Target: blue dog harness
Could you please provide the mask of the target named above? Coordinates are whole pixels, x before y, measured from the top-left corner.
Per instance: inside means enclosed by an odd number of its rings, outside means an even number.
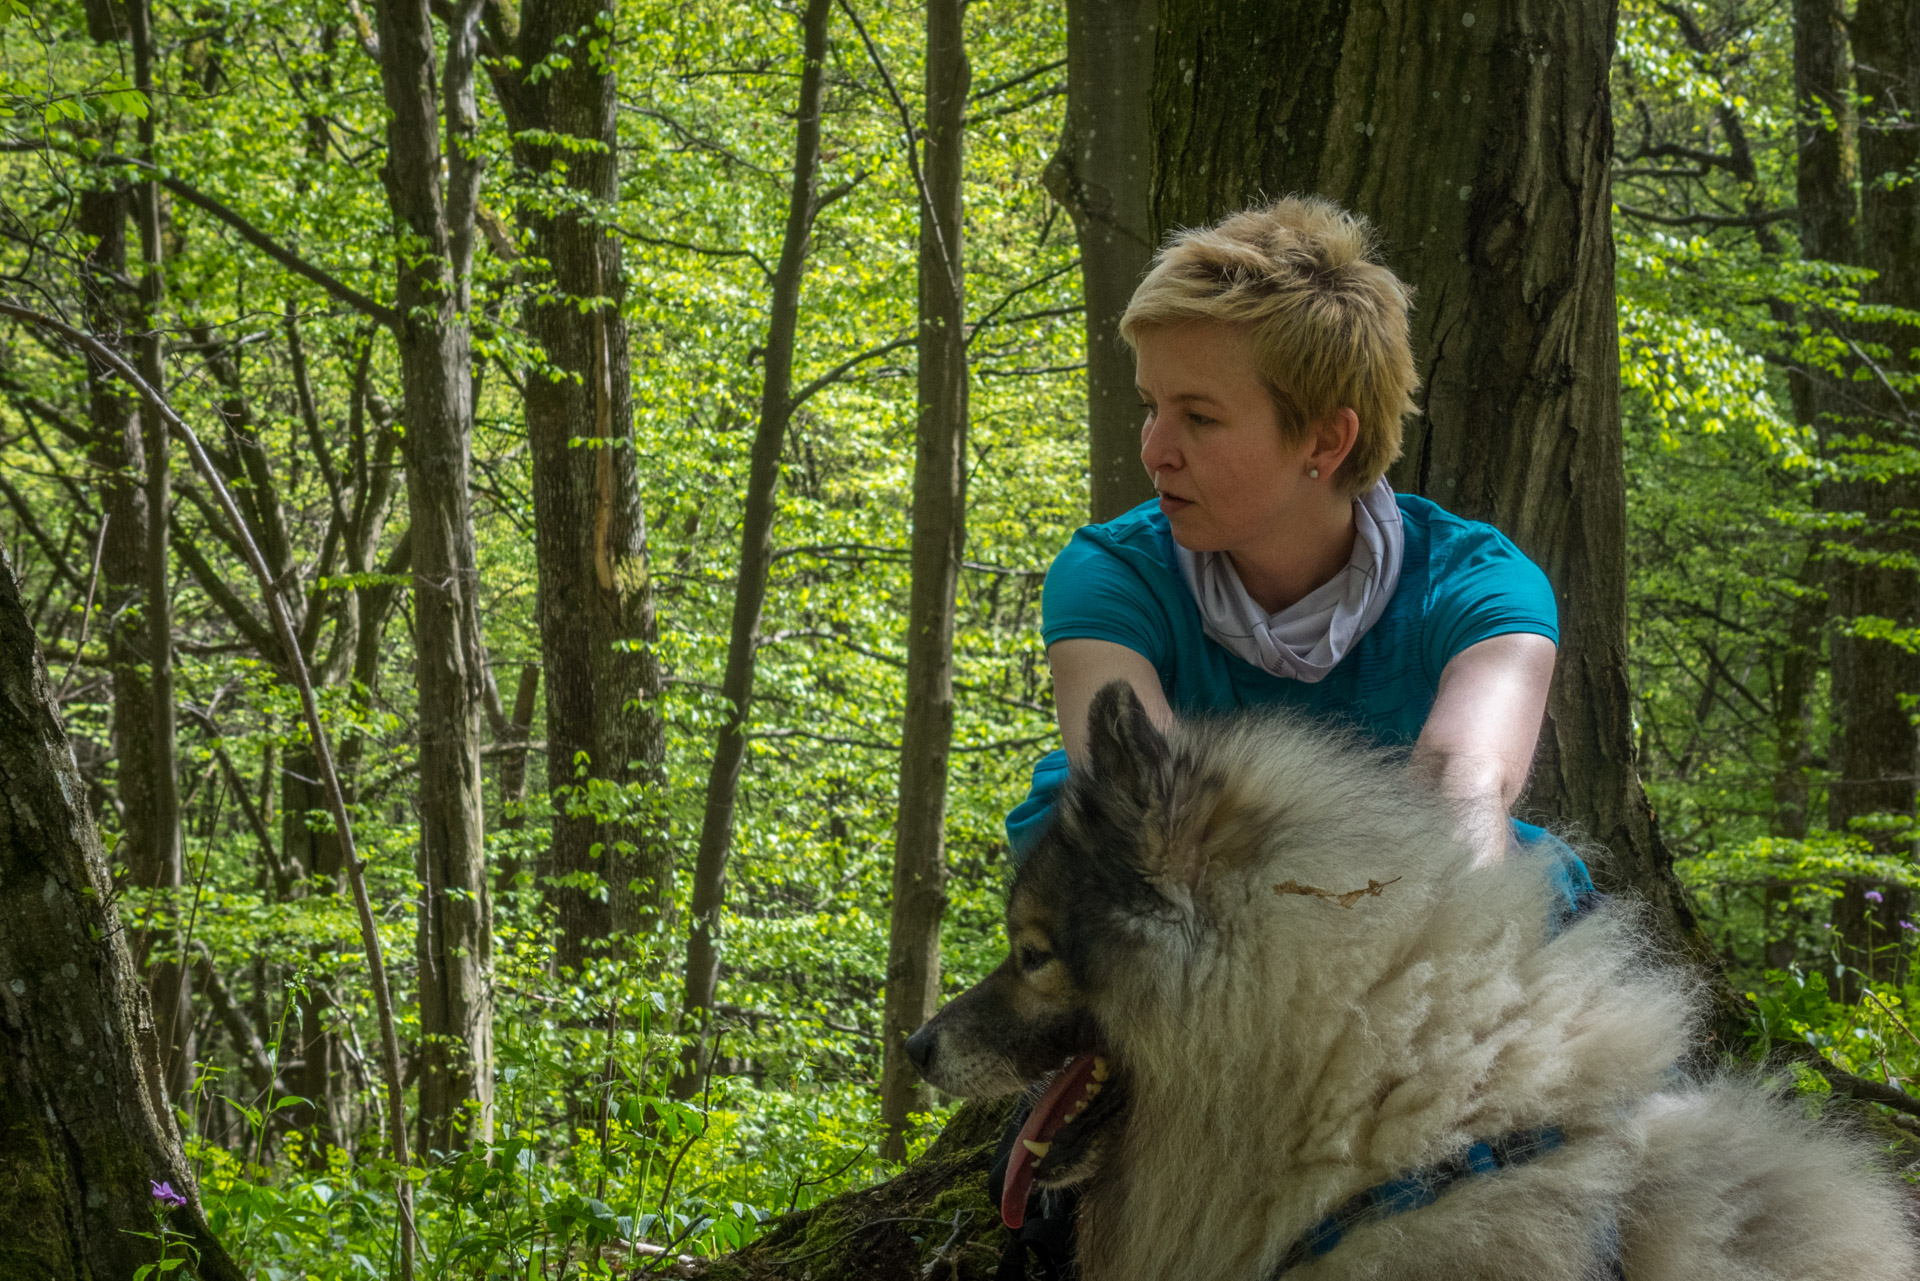
[[[1293,1243],[1270,1274],[1268,1281],[1276,1281],[1309,1260],[1331,1253],[1349,1232],[1369,1223],[1431,1205],[1454,1184],[1476,1176],[1494,1174],[1549,1154],[1563,1145],[1566,1138],[1558,1126],[1542,1126],[1511,1133],[1495,1140],[1474,1142],[1461,1154],[1433,1166],[1381,1183],[1350,1198]],[[1616,1233],[1610,1224],[1601,1232],[1598,1278],[1622,1278]]]

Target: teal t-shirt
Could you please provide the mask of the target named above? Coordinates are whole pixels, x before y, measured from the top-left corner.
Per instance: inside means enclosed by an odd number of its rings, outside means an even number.
[[[1178,567],[1168,523],[1152,500],[1105,524],[1082,527],[1052,563],[1042,592],[1042,632],[1047,645],[1066,639],[1096,639],[1123,645],[1150,660],[1176,716],[1194,716],[1278,705],[1348,723],[1379,745],[1412,745],[1431,711],[1442,671],[1455,655],[1481,641],[1513,632],[1540,634],[1558,643],[1557,610],[1551,587],[1542,571],[1493,526],[1456,517],[1424,498],[1397,494],[1405,540],[1401,574],[1384,614],[1322,681],[1311,683],[1277,677],[1238,658],[1205,635],[1198,609]],[[1031,794],[1006,819],[1016,857],[1022,857],[1041,836],[1068,768],[1064,750],[1055,750],[1036,764]]]

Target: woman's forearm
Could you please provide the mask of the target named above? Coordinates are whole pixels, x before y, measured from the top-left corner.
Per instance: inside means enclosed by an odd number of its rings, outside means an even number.
[[[1056,716],[1070,761],[1084,762],[1088,713],[1095,695],[1107,684],[1122,679],[1133,687],[1152,721],[1163,733],[1173,726],[1173,714],[1152,663],[1142,655],[1117,643],[1087,639],[1060,640],[1048,648],[1048,658],[1053,678]]]
[[[1458,653],[1443,671],[1434,705],[1415,749],[1414,762],[1459,809],[1461,835],[1473,845],[1484,862],[1503,858],[1508,842],[1507,815],[1523,793],[1540,731],[1553,669],[1555,645],[1545,637],[1524,633],[1493,637]]]

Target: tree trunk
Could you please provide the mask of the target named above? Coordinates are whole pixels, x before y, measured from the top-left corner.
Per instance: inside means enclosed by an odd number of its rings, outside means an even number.
[[[723,693],[729,713],[718,737],[709,774],[702,831],[697,853],[685,978],[685,1014],[692,1021],[713,1006],[720,970],[720,917],[725,899],[725,876],[750,714],[759,630],[773,550],[773,527],[781,456],[792,411],[791,385],[801,286],[816,205],[822,101],[831,0],[809,0],[802,19],[804,60],[796,119],[794,166],[781,256],[774,274],[758,426],[753,443]],[[688,1098],[699,1086],[699,1052],[694,1048],[685,1059],[673,1088]]]
[[[169,1230],[186,1238],[199,1253],[198,1275],[206,1281],[240,1281],[241,1273],[208,1231],[160,1080],[159,1037],[112,904],[112,881],[72,755],[4,548],[0,548],[0,1221],[0,1275],[80,1281],[121,1281],[159,1257],[156,1243],[137,1234],[155,1232],[152,1181],[169,1183],[188,1203],[168,1216]]]
[[[1911,449],[1917,422],[1896,388],[1914,373],[1915,328],[1885,322],[1859,325],[1851,336],[1864,369],[1831,393],[1827,423],[1840,437],[1833,447],[1871,461],[1835,486],[1838,510],[1863,513],[1865,520],[1850,542],[1864,557],[1834,557],[1829,589],[1835,628],[1831,638],[1835,776],[1830,784],[1829,823],[1841,831],[1874,814],[1902,821],[1905,831],[1874,824],[1861,828],[1880,854],[1908,861],[1914,854],[1915,778],[1920,775],[1920,744],[1906,700],[1920,692],[1920,657],[1887,640],[1854,634],[1850,624],[1863,617],[1886,620],[1903,629],[1920,624],[1920,579],[1910,566],[1915,511],[1920,508],[1920,479],[1901,455]],[[1910,178],[1920,160],[1920,138],[1909,115],[1920,80],[1920,11],[1902,0],[1861,0],[1852,24],[1859,117],[1860,200],[1858,230],[1859,264],[1877,273],[1861,292],[1864,303],[1920,310],[1920,196]],[[1841,958],[1849,967],[1833,986],[1844,1000],[1858,1000],[1858,971],[1895,984],[1903,980],[1909,951],[1899,922],[1912,916],[1913,893],[1903,885],[1850,879],[1831,910]],[[1890,474],[1880,477],[1879,455],[1892,455]]]
[[[540,671],[539,665],[529,663],[522,666],[507,726],[509,752],[501,758],[498,774],[502,813],[499,826],[503,830],[520,830],[524,825],[524,809],[526,790],[527,743],[534,714]],[[499,885],[504,888],[511,884],[513,877],[503,865]]]
[[[172,617],[169,567],[170,441],[153,405],[144,405],[142,439],[145,467],[146,563],[142,605],[150,692],[148,731],[151,739],[146,843],[132,846],[128,858],[134,885],[161,891],[169,900],[159,919],[169,924],[147,939],[148,976],[169,1099],[184,1104],[193,1082],[192,1012],[190,1006],[190,974],[172,926],[173,903],[184,883],[183,839],[176,755],[173,682]],[[164,343],[160,310],[164,294],[159,185],[150,178],[136,185],[134,206],[139,222],[142,269],[139,286],[142,333],[138,343],[138,369],[151,387],[165,395]],[[153,76],[156,47],[150,0],[129,0],[127,12],[136,88],[155,103]],[[151,110],[138,123],[143,159],[154,161],[155,121]]]
[[[100,611],[111,678],[111,739],[115,758],[120,826],[127,852],[153,848],[153,704],[142,603],[147,574],[149,524],[144,479],[143,423],[135,398],[95,359],[88,355],[89,410],[94,437],[89,459],[98,470],[105,527],[100,570]],[[128,278],[126,224],[130,211],[130,189],[117,184],[80,193],[79,227],[91,246],[82,266],[87,328],[118,348],[120,334],[137,327],[137,314],[118,282]]]
[[[1843,16],[1832,0],[1795,0],[1793,57],[1796,107],[1796,187],[1797,227],[1802,258],[1837,263],[1852,262],[1855,252],[1855,213],[1846,126],[1850,114],[1851,74]],[[1822,580],[1827,571],[1818,538],[1809,544],[1801,585],[1804,593],[1791,616],[1787,648],[1782,659],[1781,696],[1776,709],[1778,776],[1774,791],[1775,830],[1784,835],[1803,838],[1809,830],[1812,755],[1812,697],[1819,656],[1818,630],[1827,612]],[[1833,390],[1808,369],[1789,370],[1789,389],[1797,423],[1828,433],[1822,420]],[[1832,496],[1831,486],[1822,484],[1815,500],[1822,508]],[[1804,318],[1817,325],[1831,324],[1831,317],[1814,314]]]
[[[1048,190],[1072,215],[1080,251],[1085,310],[1091,521],[1108,521],[1153,495],[1153,486],[1139,459],[1141,419],[1131,354],[1118,334],[1118,323],[1153,255],[1149,194],[1152,131],[1149,95],[1141,90],[1152,81],[1159,0],[1070,0],[1067,5],[1068,105],[1060,147],[1044,174]]]
[[[1593,871],[1605,889],[1629,889],[1649,901],[1668,936],[1698,948],[1698,933],[1634,771],[1626,669],[1625,520],[1610,224],[1612,6],[1539,0],[1490,7],[1463,0],[1364,8],[1333,0],[1276,8],[1243,0],[1166,0],[1154,81],[1156,231],[1210,221],[1264,194],[1322,193],[1374,220],[1391,266],[1418,291],[1413,340],[1424,388],[1422,417],[1408,424],[1407,453],[1392,475],[1398,488],[1425,494],[1460,515],[1497,524],[1549,574],[1561,607],[1558,669],[1527,803],[1546,817],[1604,842],[1608,854]]]
[[[393,212],[408,242],[397,257],[396,334],[401,369],[417,659],[421,836],[416,869],[423,887],[416,940],[422,1060],[418,1101],[423,1149],[455,1147],[469,1100],[479,1105],[479,1134],[490,1134],[492,1091],[491,921],[485,865],[479,749],[483,678],[474,542],[468,488],[471,423],[470,275],[479,174],[474,76],[479,3],[464,0],[450,16],[443,91],[435,83],[435,29],[426,0],[382,0],[379,21],[380,64],[388,112],[386,167],[382,171]],[[447,142],[439,137],[443,108]]]
[[[324,1169],[328,1161],[327,1147],[344,1145],[348,1131],[348,1088],[344,1045],[329,1025],[337,1018],[320,974],[328,962],[326,948],[314,944],[307,950],[312,971],[303,988],[294,994],[298,1010],[297,1050],[301,1063],[296,1092],[306,1102],[293,1108],[291,1124],[309,1135],[304,1154],[310,1168]],[[328,802],[321,783],[319,762],[311,746],[299,740],[289,744],[281,768],[281,863],[296,879],[291,888],[293,896],[336,894],[345,868],[338,839],[329,831],[315,831],[314,822],[326,822]]]
[[[576,198],[529,197],[520,206],[533,257],[551,273],[551,288],[531,290],[525,325],[546,356],[526,382],[525,417],[531,451],[540,632],[545,670],[549,783],[554,799],[553,838],[542,873],[547,878],[603,877],[606,890],[543,881],[543,892],[557,913],[559,964],[577,969],[593,947],[652,924],[671,901],[672,860],[666,841],[664,809],[664,734],[657,707],[661,686],[639,475],[633,439],[625,276],[606,214],[618,199],[617,89],[611,56],[587,52],[601,34],[599,0],[560,0],[521,7],[523,25],[515,48],[520,66],[549,71],[542,77],[494,75],[515,134],[515,160],[530,183],[556,183]],[[616,817],[632,810],[588,798],[592,785],[645,788],[648,808],[638,821]]]
[[[1852,189],[1853,174],[1847,143],[1847,127],[1851,114],[1851,67],[1844,13],[1835,0],[1794,0],[1794,76],[1796,107],[1796,165],[1797,225],[1803,258],[1840,263],[1852,262],[1856,251],[1856,213]]]
[[[963,115],[970,79],[963,27],[965,0],[933,0],[927,8],[925,161],[919,237],[918,414],[914,481],[906,687],[883,1034],[882,1114],[887,1130],[883,1155],[904,1160],[908,1113],[928,1107],[931,1097],[906,1057],[904,1040],[933,1014],[940,992],[940,924],[945,904],[944,823],[953,716],[952,648],[957,581],[965,535],[966,436],[968,408],[962,227]]]

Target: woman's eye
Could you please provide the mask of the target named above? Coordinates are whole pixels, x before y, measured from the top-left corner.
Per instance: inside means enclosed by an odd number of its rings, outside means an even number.
[[[1199,426],[1203,426],[1212,425],[1216,420],[1208,416],[1201,414],[1193,413],[1188,415],[1191,422]]]

